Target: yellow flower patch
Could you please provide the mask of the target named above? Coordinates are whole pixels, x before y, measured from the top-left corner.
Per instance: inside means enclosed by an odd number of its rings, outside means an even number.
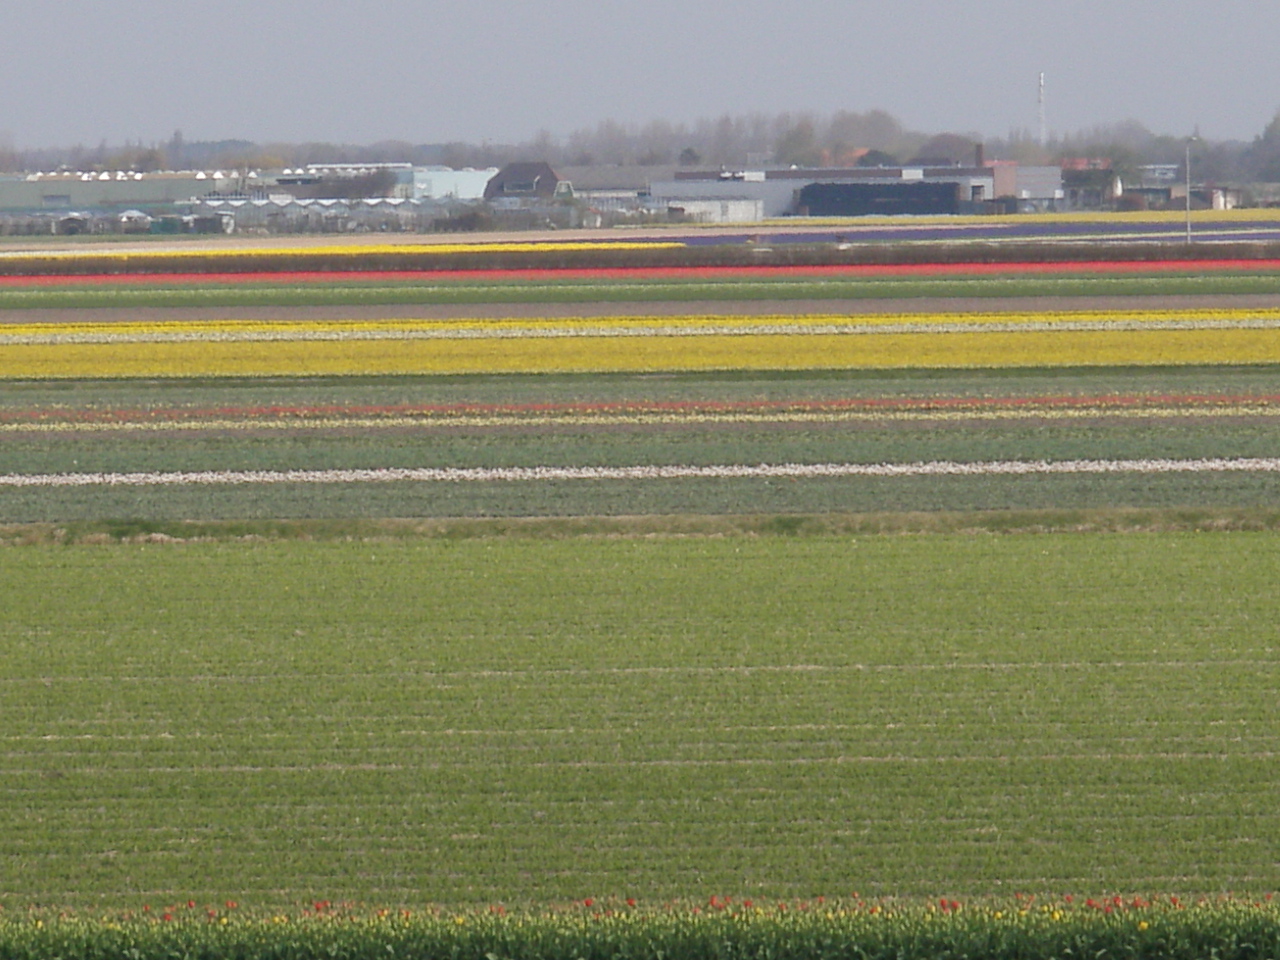
[[[611,241],[430,243],[378,244],[341,244],[279,247],[257,246],[214,246],[198,249],[175,249],[171,248],[115,250],[94,247],[69,250],[55,250],[7,255],[5,260],[87,259],[125,261],[134,258],[160,258],[170,260],[193,260],[248,257],[263,258],[298,256],[362,256],[396,254],[520,253],[549,251],[616,250],[642,250],[684,248],[684,242],[660,241]]]
[[[435,321],[214,321],[145,323],[0,324],[0,378],[82,378],[654,371],[957,368],[1259,364],[1280,363],[1280,310],[1221,311],[1099,312],[781,316],[592,317],[563,319],[478,319]]]

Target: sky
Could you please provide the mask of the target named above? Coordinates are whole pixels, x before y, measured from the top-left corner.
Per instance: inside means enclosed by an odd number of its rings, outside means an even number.
[[[627,124],[787,111],[887,110],[912,130],[1005,136],[1013,129],[1038,130],[1037,77],[1044,71],[1049,131],[1065,133],[1133,118],[1159,134],[1187,135],[1197,128],[1209,139],[1253,139],[1280,109],[1280,4],[1272,0],[882,0],[344,0],[0,0],[0,145],[24,147],[166,142],[176,129],[192,140],[246,139],[261,142],[520,142],[545,130],[558,138],[607,118]]]

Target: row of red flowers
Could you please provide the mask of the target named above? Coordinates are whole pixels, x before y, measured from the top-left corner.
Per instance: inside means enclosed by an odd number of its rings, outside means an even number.
[[[256,405],[205,407],[0,409],[0,423],[82,423],[195,422],[211,419],[274,419],[430,417],[508,417],[666,415],[679,416],[787,413],[892,412],[1042,409],[1088,410],[1169,408],[1259,407],[1280,405],[1280,394],[1111,394],[1103,395],[1053,395],[1001,397],[880,397],[803,400],[587,402],[569,403],[493,404],[476,403],[360,405]]]

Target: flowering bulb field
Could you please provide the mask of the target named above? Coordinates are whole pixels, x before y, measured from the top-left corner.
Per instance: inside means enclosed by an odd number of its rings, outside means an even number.
[[[0,433],[0,521],[225,518],[733,513],[1207,506],[1256,509],[1272,503],[1276,386],[1268,371],[1280,352],[1280,314],[1268,296],[1280,281],[1275,259],[945,263],[730,265],[360,271],[388,251],[365,248],[270,250],[269,259],[344,257],[349,272],[87,274],[92,259],[63,257],[79,273],[10,276],[0,291]],[[478,246],[436,246],[427,258],[478,254]],[[498,245],[491,256],[543,254],[542,248]],[[108,307],[57,299],[69,294],[120,299]],[[239,308],[208,306],[220,291],[238,296]],[[205,254],[187,252],[169,267],[186,271]],[[158,293],[179,297],[168,306],[145,299]],[[1183,293],[1139,296],[1178,283]]]
[[[1062,245],[1039,263],[1020,246],[881,249],[850,244],[707,247],[685,243],[451,245],[103,251],[0,258],[0,960],[313,957],[604,958],[1268,957],[1280,955],[1277,689],[1280,556],[1280,264],[1273,249],[1198,248],[1196,261],[1157,250]]]
[[[107,518],[215,519],[874,513],[878,512],[1001,509],[1210,508],[1267,509],[1275,502],[1280,393],[1265,367],[1073,371],[1058,377],[986,371],[865,376],[817,373],[781,378],[770,374],[459,377],[435,379],[182,380],[14,383],[0,408],[0,523],[84,521]]]
[[[745,370],[1218,365],[1280,362],[1280,309],[1253,309],[906,313],[864,315],[693,315],[629,317],[366,321],[281,321],[43,322],[0,326],[0,379],[47,378],[310,376],[449,374],[665,372],[696,370]]]

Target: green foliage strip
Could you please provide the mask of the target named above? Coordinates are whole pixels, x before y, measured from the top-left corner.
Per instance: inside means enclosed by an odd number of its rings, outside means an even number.
[[[239,285],[205,285],[73,286],[37,289],[0,289],[0,310],[184,307],[440,305],[626,302],[750,301],[773,299],[899,299],[923,297],[983,297],[1205,295],[1273,294],[1280,290],[1280,278],[1273,273],[1231,274],[1218,275],[990,277],[827,279],[781,275],[775,278],[576,282],[561,280],[530,282],[500,280],[484,283],[437,281],[392,284],[336,281],[313,285],[254,283]]]
[[[812,960],[832,958],[935,960],[940,958],[1123,957],[1186,960],[1274,957],[1280,954],[1280,911],[1270,897],[1258,902],[1227,898],[1184,903],[1175,896],[1075,901],[1070,896],[1042,904],[1030,897],[965,904],[944,898],[933,903],[861,900],[850,898],[762,904],[712,896],[707,903],[641,907],[632,900],[584,900],[551,908],[511,910],[498,904],[461,911],[436,907],[392,911],[318,901],[296,913],[259,914],[240,910],[234,902],[209,908],[190,901],[181,906],[89,915],[38,910],[15,911],[0,919],[0,956],[8,960],[98,960],[109,957],[145,960],[176,958],[238,958],[242,960],[385,960],[392,957],[443,957],[473,960],[602,960],[606,958],[681,960]]]

